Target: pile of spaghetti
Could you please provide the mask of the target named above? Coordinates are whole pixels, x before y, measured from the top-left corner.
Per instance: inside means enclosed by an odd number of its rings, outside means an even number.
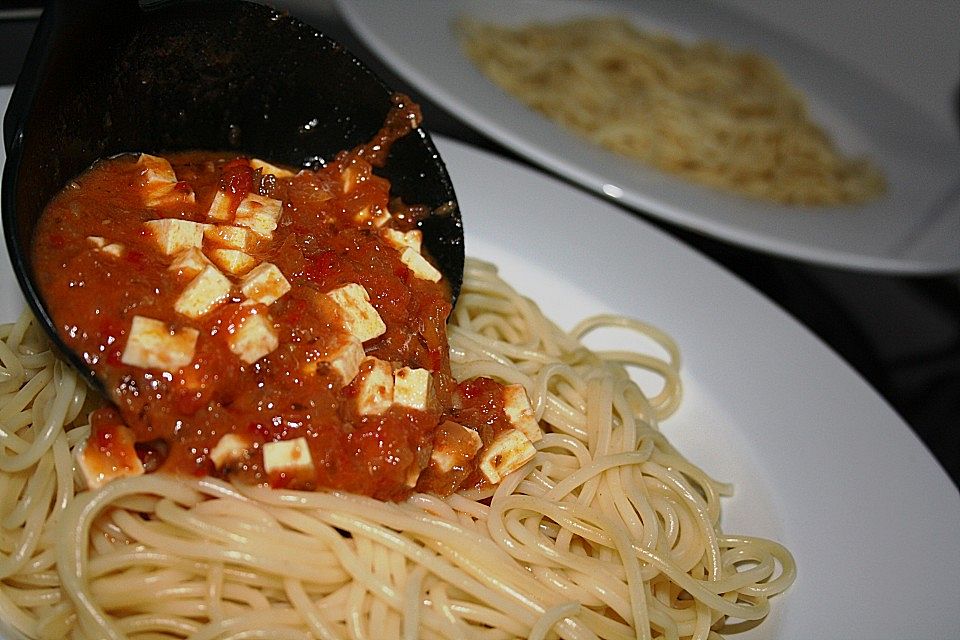
[[[687,45],[664,35],[644,33],[622,18],[598,18],[511,28],[464,19],[457,25],[466,53],[488,78],[528,106],[610,150],[696,182],[757,198],[791,205],[829,205],[865,202],[885,192],[885,179],[869,161],[843,156],[825,132],[810,119],[803,99],[772,61],[756,53],[732,51],[718,44],[706,42]]]
[[[29,314],[0,332],[0,618],[29,638],[490,638],[717,638],[726,625],[767,616],[770,598],[790,586],[796,571],[790,552],[775,542],[721,531],[719,495],[728,491],[678,454],[658,431],[657,422],[674,411],[680,400],[678,352],[670,339],[652,327],[620,318],[596,317],[565,333],[501,280],[493,266],[472,261],[450,328],[451,353],[456,377],[488,376],[525,386],[545,433],[534,459],[484,494],[460,494],[444,499],[418,493],[404,503],[387,503],[344,493],[290,491],[154,474],[116,480],[96,491],[76,490],[71,450],[88,435],[87,413],[96,403],[79,378],[54,355]],[[579,339],[599,326],[635,328],[658,344],[656,355],[588,351]],[[659,376],[663,384],[649,398],[628,377],[627,368],[638,367]]]

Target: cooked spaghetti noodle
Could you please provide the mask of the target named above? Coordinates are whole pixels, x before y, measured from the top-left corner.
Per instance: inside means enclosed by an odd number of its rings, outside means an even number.
[[[85,416],[92,402],[77,375],[55,357],[28,313],[0,330],[0,617],[30,638],[517,638],[717,638],[727,620],[760,620],[768,614],[770,598],[790,586],[796,571],[790,552],[773,541],[722,532],[719,497],[727,491],[676,452],[657,429],[658,421],[674,411],[680,399],[679,354],[669,338],[650,326],[620,318],[599,317],[564,333],[543,316],[534,304],[508,287],[490,265],[471,261],[450,328],[451,357],[457,378],[484,375],[525,385],[545,433],[533,460],[484,495],[459,493],[445,499],[418,493],[402,504],[342,493],[289,491],[227,483],[211,477],[191,479],[158,473],[116,480],[96,491],[75,490],[71,449],[86,438]],[[657,355],[589,351],[579,339],[596,328],[610,325],[635,329],[659,344]],[[660,377],[662,386],[648,398],[628,376],[627,367],[639,367]]]
[[[530,107],[601,146],[657,168],[706,185],[785,204],[828,205],[863,202],[877,197],[885,190],[883,175],[867,160],[844,157],[821,128],[810,119],[803,98],[771,60],[754,53],[735,52],[710,42],[686,45],[667,36],[643,33],[621,18],[573,20],[556,24],[533,24],[513,28],[463,19],[458,25],[466,53],[491,81]]]

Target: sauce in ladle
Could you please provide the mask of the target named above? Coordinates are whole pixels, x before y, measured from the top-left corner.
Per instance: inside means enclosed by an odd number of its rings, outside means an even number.
[[[444,495],[463,487],[493,482],[531,457],[539,432],[523,390],[482,379],[457,383],[451,376],[445,327],[452,306],[446,281],[421,250],[417,219],[427,211],[390,198],[390,184],[373,172],[394,141],[418,125],[419,110],[401,97],[377,137],[315,171],[284,169],[255,158],[204,152],[179,153],[164,157],[128,154],[100,161],[64,189],[45,209],[34,240],[33,259],[40,289],[64,342],[98,375],[115,405],[92,414],[92,433],[77,462],[91,486],[116,476],[156,471],[234,477],[242,481],[302,489],[333,488],[397,501],[416,489]]]

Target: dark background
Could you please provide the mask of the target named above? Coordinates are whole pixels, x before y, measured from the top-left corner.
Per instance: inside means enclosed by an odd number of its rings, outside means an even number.
[[[891,276],[821,267],[751,251],[645,218],[701,252],[762,292],[814,332],[855,369],[889,402],[935,455],[956,484],[960,485],[960,365],[960,274],[934,277]],[[492,140],[460,122],[387,70],[333,13],[315,26],[343,43],[394,87],[420,101],[429,129],[516,159],[520,159]],[[0,85],[14,84],[40,13],[37,1],[1,1],[0,6]]]

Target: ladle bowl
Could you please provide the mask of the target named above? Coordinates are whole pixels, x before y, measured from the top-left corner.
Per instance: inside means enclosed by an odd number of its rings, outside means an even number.
[[[155,153],[202,149],[234,151],[293,166],[317,166],[331,159],[337,152],[368,142],[383,124],[391,103],[392,91],[348,51],[309,26],[265,6],[237,0],[218,0],[140,3],[133,0],[55,0],[46,5],[3,122],[7,156],[2,185],[2,211],[5,236],[15,272],[28,303],[56,345],[92,382],[97,382],[82,358],[71,352],[61,340],[35,282],[30,250],[34,230],[45,205],[64,185],[99,158],[135,151]],[[419,128],[395,143],[384,167],[376,171],[392,182],[392,193],[408,204],[426,205],[433,213],[421,223],[425,247],[434,256],[456,299],[462,281],[464,254],[461,218],[449,176],[427,132]]]

